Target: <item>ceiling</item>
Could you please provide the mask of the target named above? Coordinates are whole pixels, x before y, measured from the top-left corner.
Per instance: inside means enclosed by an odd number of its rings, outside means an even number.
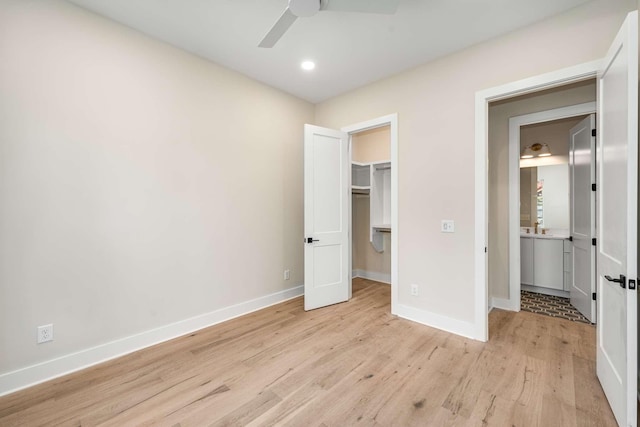
[[[299,18],[272,49],[258,48],[258,44],[287,6],[286,0],[68,0],[78,5],[152,36],[306,100],[316,103],[388,76],[527,25],[584,3],[590,0],[400,0],[396,15],[387,15],[323,11],[312,17]],[[318,64],[314,71],[303,71],[299,64],[308,58]]]

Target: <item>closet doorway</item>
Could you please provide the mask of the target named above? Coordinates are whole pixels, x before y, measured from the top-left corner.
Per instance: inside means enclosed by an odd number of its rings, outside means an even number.
[[[352,228],[351,240],[352,278],[360,277],[388,284],[391,283],[391,170],[390,139],[390,125],[351,134],[351,169],[352,177],[351,196]]]
[[[398,241],[397,237],[398,217],[398,174],[396,166],[398,155],[398,130],[397,113],[348,126],[338,130],[305,124],[304,151],[304,168],[305,268],[304,301],[305,311],[351,300],[352,294],[353,259],[352,196],[352,181],[361,175],[370,177],[366,184],[356,183],[357,191],[362,194],[366,188],[369,192],[369,241],[379,253],[384,251],[385,236],[391,236],[387,241],[387,256],[390,252],[390,273],[383,272],[391,285],[391,312],[395,315],[398,296],[397,278],[398,264]],[[352,142],[366,135],[376,135],[379,128],[387,129],[388,148],[384,150],[386,157],[383,161],[358,162],[352,166]],[[370,278],[379,280],[384,277],[378,275]]]
[[[350,135],[349,158],[351,165],[351,192],[350,215],[352,219],[350,230],[350,270],[353,277],[360,277],[391,284],[391,313],[395,315],[398,298],[398,117],[395,113],[344,127],[340,130]]]

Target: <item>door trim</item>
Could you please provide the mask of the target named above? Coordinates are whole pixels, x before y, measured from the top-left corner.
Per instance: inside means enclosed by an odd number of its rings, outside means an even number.
[[[489,102],[505,99],[593,78],[597,76],[602,60],[596,60],[544,74],[501,85],[476,92],[475,102],[475,213],[474,264],[475,314],[475,331],[474,338],[483,341],[488,341],[488,315],[489,311],[487,254],[485,250],[488,246],[488,124]]]
[[[520,128],[527,125],[583,115],[596,113],[596,101],[513,117],[509,119],[509,140],[508,153],[509,170],[508,193],[509,219],[509,297],[506,304],[502,304],[500,308],[515,311],[520,311],[520,289],[521,285],[520,280],[521,267],[520,258],[520,213],[519,209],[520,193],[520,172],[519,168],[520,152]]]
[[[342,131],[350,135],[372,129],[385,126],[390,126],[391,180],[391,286],[391,313],[397,315],[398,291],[398,199],[398,113],[391,114],[347,126],[341,128]],[[352,225],[350,221],[349,232],[350,252],[351,254],[352,234]],[[351,265],[352,259],[350,254],[349,261],[349,271],[353,270]],[[351,161],[351,137],[349,143],[349,157]],[[350,282],[349,287],[349,297],[351,297],[352,291]],[[349,218],[351,218],[351,203],[349,203]]]

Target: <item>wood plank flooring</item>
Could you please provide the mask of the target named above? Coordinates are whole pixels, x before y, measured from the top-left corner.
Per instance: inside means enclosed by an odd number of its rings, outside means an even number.
[[[490,315],[490,340],[487,344],[469,340],[390,315],[390,287],[360,278],[354,281],[353,298],[350,302],[304,313],[301,297],[49,382],[0,398],[0,426],[273,426],[612,426],[616,424],[595,374],[595,331],[592,326],[525,312],[516,313],[494,310]]]

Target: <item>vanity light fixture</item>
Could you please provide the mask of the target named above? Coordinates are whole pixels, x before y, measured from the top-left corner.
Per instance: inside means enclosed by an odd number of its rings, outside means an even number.
[[[543,143],[541,148],[539,150],[538,156],[540,157],[544,157],[551,156],[551,152],[550,151],[547,143]]]
[[[551,156],[551,153],[547,143],[539,144],[541,143],[535,143],[524,148],[521,154],[521,158],[525,159],[529,159],[535,157],[544,157]]]
[[[521,154],[521,158],[525,159],[529,159],[534,157],[531,147],[532,146],[528,146],[526,147],[525,147]]]

